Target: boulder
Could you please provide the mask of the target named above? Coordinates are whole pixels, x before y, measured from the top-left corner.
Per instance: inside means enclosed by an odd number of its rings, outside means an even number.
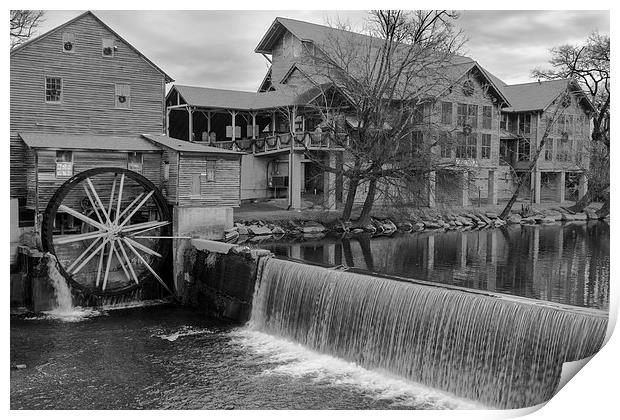
[[[359,228],[355,228],[351,230],[351,233],[355,234],[359,234],[364,233],[364,229]]]
[[[255,225],[251,225],[247,227],[247,229],[250,235],[258,236],[267,235],[271,235],[271,231],[268,227],[264,226]]]
[[[562,221],[574,221],[575,219],[574,215],[572,214],[566,213],[562,213]]]
[[[522,218],[520,222],[521,224],[525,224],[530,225],[536,224],[536,220],[532,217],[525,217],[527,218]]]
[[[438,229],[443,227],[443,224],[441,225],[435,221],[423,221],[424,227],[428,229]]]
[[[415,222],[415,227],[419,230],[423,230],[425,228],[425,224],[422,222],[417,222],[416,224]]]
[[[322,224],[321,224],[317,222],[311,221],[307,221],[301,229],[301,232],[305,234],[321,233],[327,230],[326,229]]]
[[[549,216],[545,216],[541,221],[540,223],[545,224],[552,224],[557,223],[557,221],[555,217]]]
[[[274,235],[284,235],[286,232],[282,228],[278,226],[274,226],[271,232]]]
[[[486,212],[485,215],[488,218],[493,220],[498,219],[498,217],[497,213],[493,212]]]
[[[575,220],[580,221],[584,221],[588,220],[586,213],[576,213],[573,215],[574,219]]]
[[[586,209],[585,212],[589,220],[598,220],[599,218],[599,217],[596,212],[596,211],[590,209]]]
[[[506,221],[507,221],[507,223],[515,224],[519,224],[520,223],[522,218],[521,217],[519,214],[511,214]]]
[[[241,225],[237,226],[237,231],[239,234],[240,235],[246,236],[249,235],[249,231],[247,227],[244,225]]]
[[[362,229],[366,232],[373,234],[377,232],[377,230],[372,224],[368,224],[368,225],[362,227]]]
[[[506,221],[498,218],[493,220],[493,225],[496,227],[500,227],[506,225]]]
[[[408,221],[403,221],[398,223],[397,224],[397,228],[402,231],[408,232],[412,230],[413,229],[413,225]]]

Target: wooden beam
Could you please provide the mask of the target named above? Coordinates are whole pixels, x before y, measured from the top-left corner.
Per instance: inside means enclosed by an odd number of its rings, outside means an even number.
[[[187,108],[188,112],[188,134],[189,136],[188,141],[192,142],[193,140],[193,112],[192,108],[188,106]]]
[[[256,139],[256,112],[252,112],[251,114],[252,118],[252,139]]]

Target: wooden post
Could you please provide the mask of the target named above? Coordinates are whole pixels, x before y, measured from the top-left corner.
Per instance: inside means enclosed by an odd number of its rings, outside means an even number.
[[[188,141],[192,142],[193,140],[193,116],[193,112],[192,108],[188,106],[187,108],[188,112],[188,132],[189,138],[188,136]]]
[[[168,108],[166,108],[166,121],[165,119],[166,127],[166,134],[169,138],[170,132],[169,133],[170,120],[170,109]]]
[[[235,136],[236,132],[235,127],[236,129],[236,123],[235,121],[237,112],[235,111],[229,111],[231,114],[231,121],[232,129],[231,138],[234,143],[235,140]]]
[[[276,113],[275,111],[271,111],[271,135],[275,137],[276,133]]]
[[[252,139],[256,139],[256,112],[253,112],[251,113],[252,117]]]
[[[210,141],[209,137],[211,130],[211,111],[207,111],[207,136]]]

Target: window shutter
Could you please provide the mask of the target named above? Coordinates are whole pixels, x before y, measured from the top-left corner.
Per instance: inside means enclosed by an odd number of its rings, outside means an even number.
[[[114,55],[114,40],[110,38],[103,38],[102,41],[102,55],[105,57],[113,57]]]

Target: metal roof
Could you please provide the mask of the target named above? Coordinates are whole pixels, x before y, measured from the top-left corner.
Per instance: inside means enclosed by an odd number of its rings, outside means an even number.
[[[10,51],[10,55],[12,56],[26,47],[33,44],[58,31],[78,20],[86,16],[90,15],[106,29],[112,33],[117,38],[128,46],[132,50],[136,53],[157,71],[164,76],[166,83],[175,81],[159,67],[138,50],[104,22],[91,11],[87,11],[43,34],[29,40],[17,46]]]
[[[28,147],[35,149],[53,149],[82,150],[119,151],[158,152],[162,150],[139,135],[129,136],[125,137],[117,136],[85,134],[56,134],[29,132],[18,132],[19,135]]]
[[[164,135],[142,134],[145,138],[161,146],[180,152],[211,154],[225,154],[242,155],[243,153],[202,144],[173,138]]]
[[[279,87],[277,91],[261,92],[253,92],[219,89],[202,87],[179,85],[174,85],[168,95],[174,90],[178,92],[188,105],[206,108],[219,109],[226,109],[248,111],[263,109],[271,109],[288,106],[303,105],[304,94],[308,89],[300,90],[290,87]]]

